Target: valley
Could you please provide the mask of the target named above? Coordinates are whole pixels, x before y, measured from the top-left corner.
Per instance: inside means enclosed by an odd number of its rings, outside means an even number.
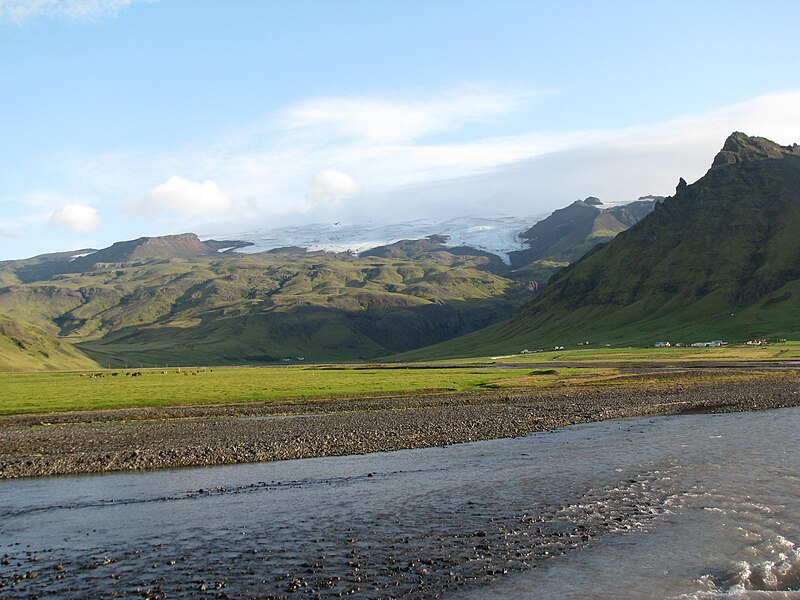
[[[580,218],[547,217],[533,228],[551,237],[568,236],[554,247],[538,247],[529,263],[514,250],[527,245],[514,231],[524,226],[516,219],[455,220],[439,224],[423,223],[389,226],[291,228],[281,237],[275,232],[252,233],[233,240],[200,240],[194,233],[124,241],[100,250],[86,249],[0,263],[0,317],[8,324],[0,329],[0,370],[78,368],[92,364],[106,367],[264,364],[305,361],[354,361],[384,357],[445,341],[503,321],[544,288],[552,274],[604,239],[592,224],[609,211],[636,211],[626,224],[646,214],[647,201],[606,210],[578,200]],[[366,240],[394,239],[401,235],[421,235],[435,231],[451,232],[388,242]],[[286,247],[272,247],[281,243],[303,244]]]

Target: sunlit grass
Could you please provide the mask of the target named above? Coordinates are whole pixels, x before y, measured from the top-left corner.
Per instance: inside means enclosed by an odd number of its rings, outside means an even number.
[[[79,373],[40,373],[0,375],[0,414],[132,407],[243,403],[261,401],[290,401],[303,399],[423,391],[457,392],[477,389],[488,384],[525,377],[530,371],[514,370],[462,368],[442,369],[403,368],[399,369],[336,369],[291,366],[266,368],[218,368],[203,370],[141,370],[142,375],[134,377],[123,371],[95,371],[104,374],[102,378],[81,377]]]
[[[509,355],[479,359],[465,359],[465,362],[483,361],[488,362],[575,362],[592,361],[605,362],[672,361],[747,361],[770,360],[789,360],[800,359],[800,342],[787,342],[766,346],[729,346],[714,348],[671,347],[665,348],[636,348],[632,347],[620,348],[582,348]]]
[[[271,367],[219,367],[203,369],[143,369],[140,376],[132,376],[133,370],[112,370],[79,372],[0,374],[0,415],[112,408],[224,404],[241,404],[253,402],[298,402],[312,398],[333,399],[384,394],[451,393],[493,389],[500,390],[538,389],[549,386],[578,385],[625,385],[665,381],[665,373],[658,369],[633,375],[618,368],[627,363],[672,363],[714,361],[744,361],[800,358],[800,343],[791,342],[765,347],[681,348],[617,348],[577,349],[474,359],[407,364],[289,366]],[[529,368],[498,368],[497,363],[545,363]],[[575,363],[574,367],[548,367],[548,363]],[[88,377],[94,373],[102,373],[103,377]]]

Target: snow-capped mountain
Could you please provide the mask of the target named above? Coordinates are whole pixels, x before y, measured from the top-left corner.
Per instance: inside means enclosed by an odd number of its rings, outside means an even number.
[[[234,235],[226,234],[228,238],[249,242],[253,245],[238,249],[238,252],[254,253],[277,248],[293,246],[316,250],[359,253],[376,247],[390,244],[405,239],[420,239],[435,235],[447,237],[445,245],[449,247],[467,246],[495,254],[508,262],[508,253],[526,248],[519,235],[542,217],[460,217],[441,222],[426,220],[417,220],[400,223],[368,222],[359,224],[343,223],[326,223],[268,228]]]

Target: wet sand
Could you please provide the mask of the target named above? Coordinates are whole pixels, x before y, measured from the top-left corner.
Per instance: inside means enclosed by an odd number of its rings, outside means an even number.
[[[519,436],[580,423],[637,416],[707,412],[738,412],[800,405],[800,378],[796,372],[747,372],[717,368],[713,373],[704,371],[670,373],[660,381],[649,374],[639,382],[635,376],[613,385],[572,385],[553,388],[515,390],[489,390],[466,394],[423,394],[315,400],[283,404],[258,404],[110,410],[6,417],[0,420],[0,478],[9,478],[224,464],[371,453]]]

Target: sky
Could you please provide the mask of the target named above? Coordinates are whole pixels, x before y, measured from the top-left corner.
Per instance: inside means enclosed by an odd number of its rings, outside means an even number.
[[[467,216],[539,216],[590,194],[608,203],[628,202],[647,194],[671,195],[680,176],[691,182],[702,176],[727,136],[734,130],[767,137],[781,144],[800,142],[800,1],[618,1],[327,0],[0,0],[0,261],[50,252],[104,247],[118,240],[190,231],[218,237],[290,224],[438,219]]]

